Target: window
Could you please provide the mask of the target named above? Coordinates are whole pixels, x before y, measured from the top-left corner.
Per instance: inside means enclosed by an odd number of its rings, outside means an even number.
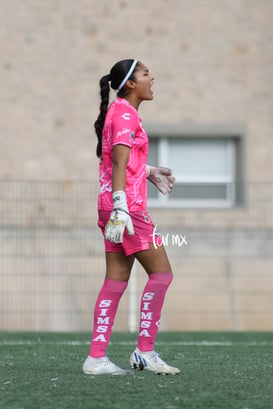
[[[240,149],[240,139],[232,135],[217,136],[208,134],[201,136],[183,135],[158,136],[155,134],[149,135],[149,152],[148,163],[152,165],[164,166],[172,168],[176,181],[174,189],[170,195],[162,196],[150,182],[148,185],[148,196],[149,206],[188,207],[231,207],[238,203],[239,198],[237,182],[239,177],[238,157]]]

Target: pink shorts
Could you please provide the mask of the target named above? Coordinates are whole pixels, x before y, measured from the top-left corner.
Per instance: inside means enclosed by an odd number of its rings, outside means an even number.
[[[105,252],[124,252],[127,256],[149,248],[149,243],[153,243],[154,245],[158,246],[162,245],[160,236],[155,227],[150,216],[149,215],[147,210],[129,212],[133,223],[134,229],[134,235],[128,235],[126,227],[125,230],[122,243],[113,243],[108,240],[104,239],[105,247]],[[105,226],[109,219],[112,211],[104,210],[98,210],[99,219],[98,220],[98,225],[101,229],[103,236],[104,232]]]

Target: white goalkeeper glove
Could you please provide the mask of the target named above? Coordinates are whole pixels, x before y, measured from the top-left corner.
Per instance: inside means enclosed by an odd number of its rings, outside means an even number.
[[[154,184],[160,192],[164,195],[171,192],[176,179],[172,176],[172,172],[171,169],[163,167],[152,167],[148,165],[146,165],[146,172],[148,180]]]
[[[114,208],[106,225],[105,230],[105,234],[104,232],[105,239],[115,243],[122,243],[125,227],[126,227],[129,235],[134,235],[134,229],[132,221],[128,211],[128,208],[126,199],[126,195],[124,191],[117,191],[113,193],[113,198]]]

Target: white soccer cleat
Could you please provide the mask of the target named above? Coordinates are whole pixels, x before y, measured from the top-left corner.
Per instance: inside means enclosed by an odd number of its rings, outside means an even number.
[[[159,356],[159,354],[154,351],[148,352],[141,352],[137,347],[130,357],[130,364],[132,368],[137,369],[144,370],[144,369],[155,372],[155,373],[165,375],[175,375],[180,373],[180,370],[178,368],[170,366],[163,361]]]
[[[87,375],[101,375],[105,374],[114,375],[128,375],[132,374],[132,371],[122,369],[110,361],[109,358],[105,357],[99,358],[95,358],[88,356],[84,363],[82,368],[83,372]]]

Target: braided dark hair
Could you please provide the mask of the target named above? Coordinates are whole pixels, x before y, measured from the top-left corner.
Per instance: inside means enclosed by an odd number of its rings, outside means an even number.
[[[99,83],[100,87],[100,98],[101,96],[100,111],[98,117],[94,124],[95,130],[98,140],[96,151],[97,157],[101,158],[102,152],[102,133],[104,125],[106,114],[108,109],[109,101],[109,96],[110,90],[109,81],[111,81],[111,89],[117,90],[131,67],[134,61],[133,59],[125,59],[127,60],[122,60],[115,64],[111,69],[109,74],[105,75],[101,78]],[[118,91],[117,96],[122,98],[126,96],[126,89],[125,85]],[[138,64],[137,62],[135,69],[132,74],[127,80],[134,80],[134,73]]]
[[[94,124],[94,125],[98,140],[96,151],[96,153],[97,157],[101,157],[102,151],[102,131],[108,107],[109,101],[109,95],[110,89],[109,85],[110,75],[104,75],[100,80],[100,93],[101,99],[100,108],[100,112],[97,119]]]

